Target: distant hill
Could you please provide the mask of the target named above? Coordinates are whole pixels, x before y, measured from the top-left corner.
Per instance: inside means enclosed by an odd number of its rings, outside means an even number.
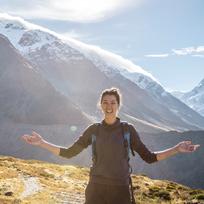
[[[204,158],[203,160],[204,152],[204,131],[190,131],[182,132],[170,131],[170,132],[155,134],[143,133],[139,133],[142,140],[151,150],[156,151],[162,150],[171,147],[175,145],[179,142],[185,140],[191,140],[195,144],[201,144],[200,148],[196,152],[192,153],[178,154],[166,160],[151,164],[147,164],[138,157],[132,159],[132,165],[135,173],[144,173],[153,178],[164,179],[172,180],[195,188],[204,188]]]
[[[194,87],[191,91],[185,93],[177,92],[172,92],[172,94],[183,102],[196,111],[203,116],[204,116],[204,79],[202,79],[198,84],[198,85]]]
[[[62,203],[73,204],[80,204],[84,203],[84,193],[88,180],[89,170],[85,168],[63,165],[59,165],[31,160],[22,160],[11,157],[0,157],[0,203],[3,204],[15,203],[30,204],[58,204]],[[143,175],[133,175],[134,195],[138,204],[191,204],[195,203],[199,204],[204,203],[204,190],[194,189],[179,184],[171,181],[153,180]]]

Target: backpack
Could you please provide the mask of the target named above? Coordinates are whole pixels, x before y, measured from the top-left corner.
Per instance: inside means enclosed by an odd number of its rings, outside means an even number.
[[[128,156],[128,165],[129,163],[130,158],[130,154],[131,152],[134,157],[135,155],[135,154],[132,148],[130,138],[130,133],[129,126],[127,122],[121,122],[123,135],[124,143],[124,147]],[[96,135],[94,134],[92,136],[92,158],[93,162],[96,162],[97,157],[96,152],[96,136],[97,135],[99,131],[99,125],[100,127],[101,123],[95,123],[96,126]],[[131,176],[129,176],[129,180],[131,195],[131,204],[136,204],[133,193],[133,189]],[[132,169],[130,165],[129,166],[129,171],[130,175],[132,173]]]

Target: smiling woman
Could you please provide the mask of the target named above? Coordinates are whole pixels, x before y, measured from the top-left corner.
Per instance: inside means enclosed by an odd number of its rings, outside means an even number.
[[[75,156],[90,145],[92,145],[92,157],[93,163],[90,172],[90,177],[88,185],[85,192],[86,200],[85,204],[133,204],[135,203],[130,173],[131,175],[131,169],[129,163],[129,151],[134,155],[136,151],[144,161],[150,163],[165,159],[178,153],[193,152],[200,146],[191,144],[191,141],[184,141],[179,143],[173,147],[159,152],[151,152],[142,142],[138,134],[133,125],[126,122],[122,122],[118,117],[118,113],[121,102],[121,96],[119,90],[115,88],[103,90],[100,99],[100,103],[101,109],[104,115],[104,119],[99,123],[92,124],[86,129],[75,143],[68,148],[57,146],[46,141],[38,134],[34,132],[30,135],[23,135],[22,138],[27,143],[44,148],[57,155],[68,158]]]

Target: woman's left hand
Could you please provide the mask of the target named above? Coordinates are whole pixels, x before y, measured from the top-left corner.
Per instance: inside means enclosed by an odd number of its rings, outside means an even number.
[[[177,151],[181,153],[193,152],[197,150],[200,146],[199,144],[193,145],[191,141],[183,141],[179,143],[176,145],[176,147]]]

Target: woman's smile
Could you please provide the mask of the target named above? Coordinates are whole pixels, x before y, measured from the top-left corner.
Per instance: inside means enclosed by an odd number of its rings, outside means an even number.
[[[111,114],[109,113],[113,113],[113,110],[106,110],[106,113]]]

